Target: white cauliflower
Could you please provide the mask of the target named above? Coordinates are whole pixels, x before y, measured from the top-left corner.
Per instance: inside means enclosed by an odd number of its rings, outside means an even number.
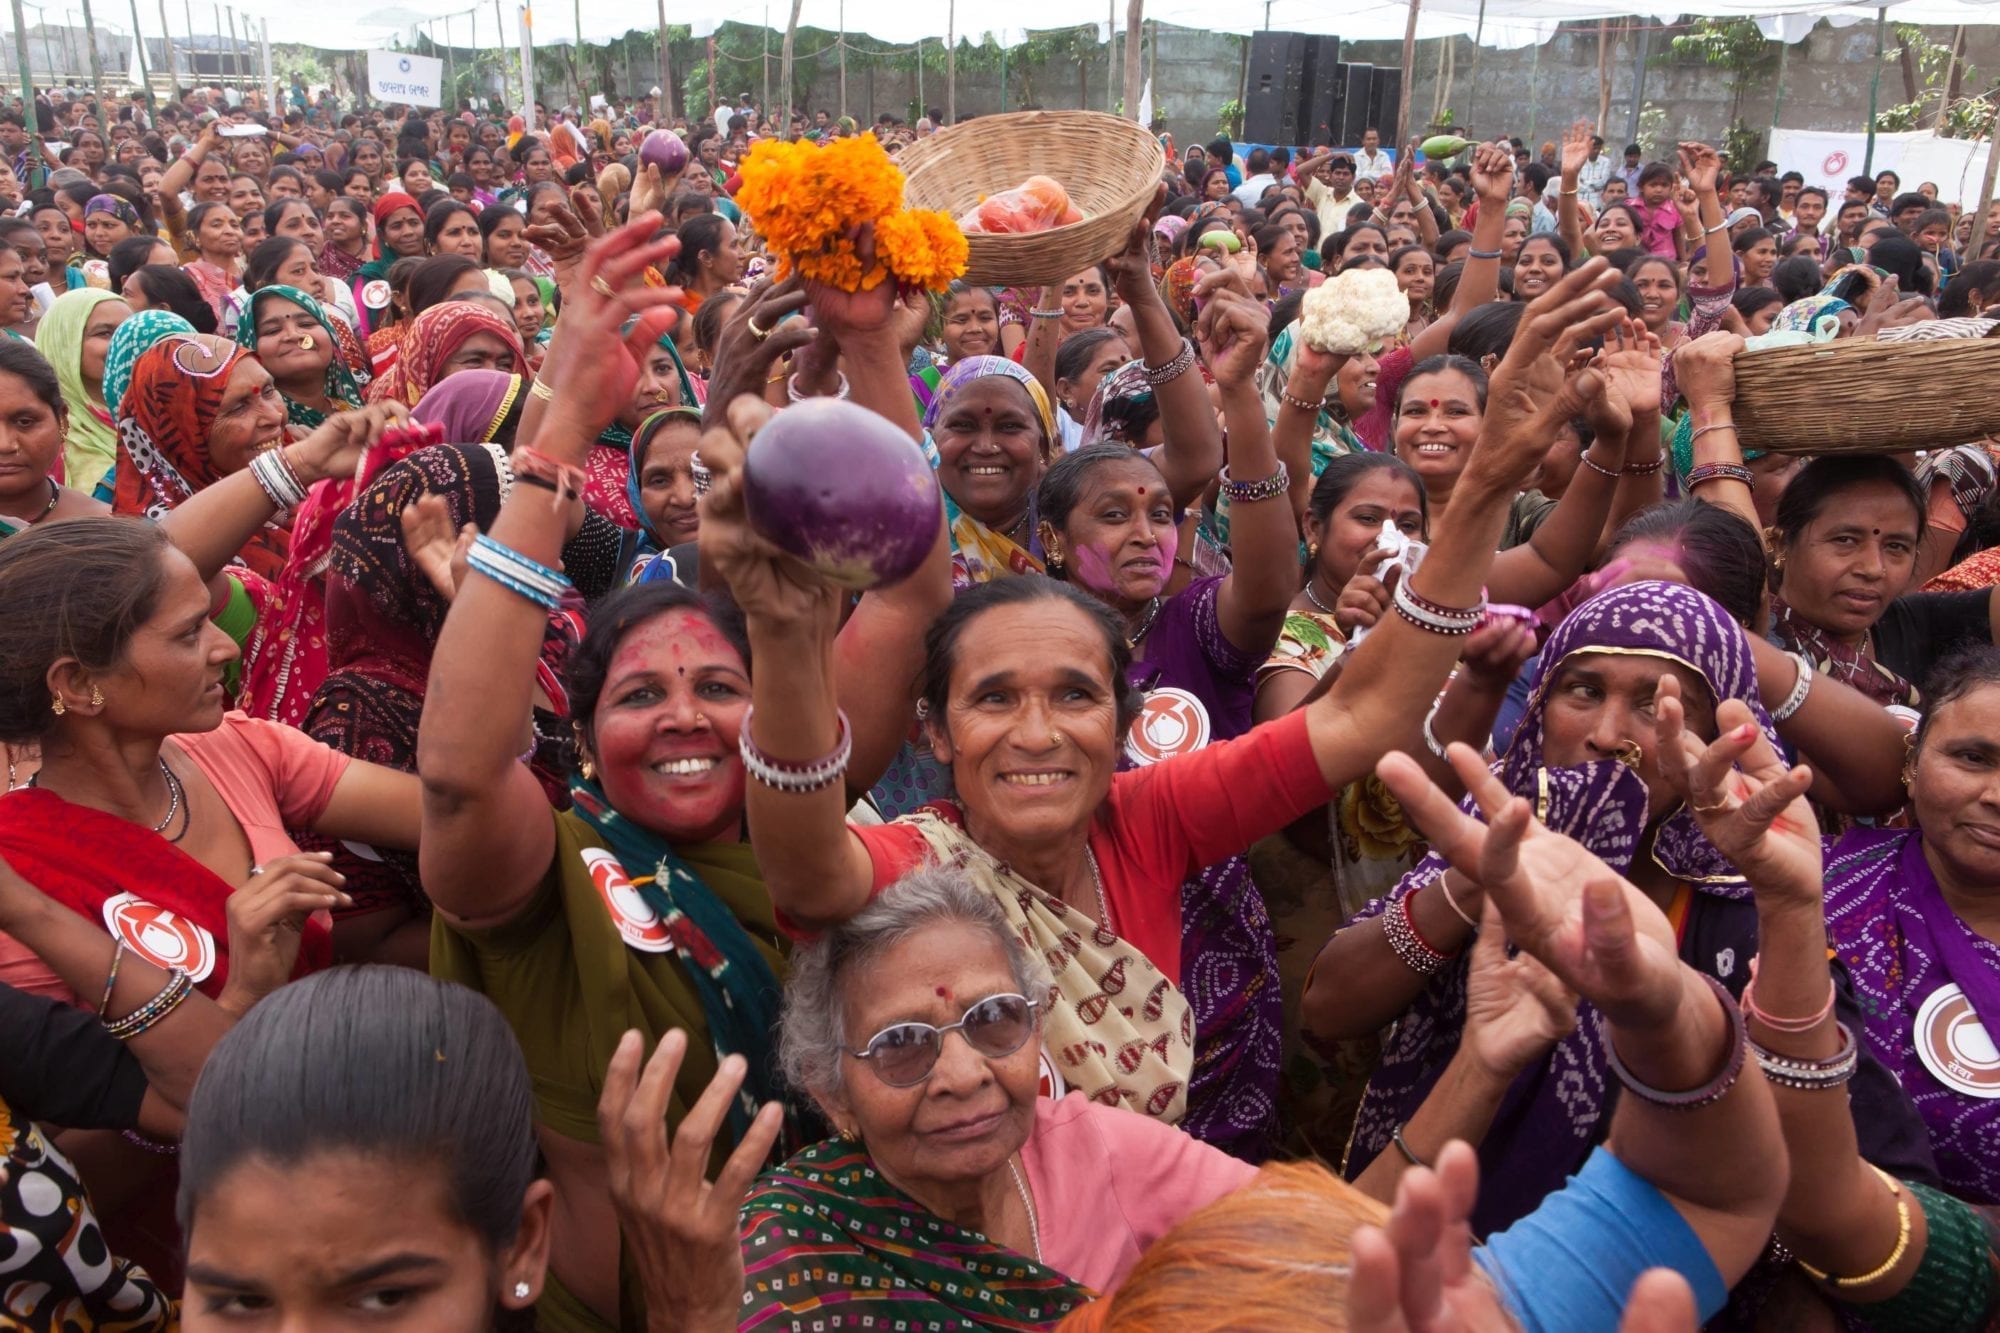
[[[1323,353],[1355,355],[1401,332],[1411,317],[1411,307],[1392,272],[1379,268],[1361,268],[1337,274],[1303,296],[1298,322],[1300,335],[1307,345]]]

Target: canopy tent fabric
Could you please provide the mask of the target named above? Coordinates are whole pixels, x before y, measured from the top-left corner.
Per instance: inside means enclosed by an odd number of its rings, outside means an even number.
[[[1876,8],[1833,0],[1692,0],[1688,3],[1600,0],[1487,0],[1482,27],[1480,0],[1420,0],[1418,38],[1479,35],[1484,44],[1503,50],[1548,41],[1560,22],[1634,16],[1664,22],[1685,16],[1754,18],[1768,37],[1797,41],[1821,17],[1842,26],[1875,19]],[[497,16],[491,0],[475,5],[462,0],[413,0],[350,12],[263,0],[251,0],[236,10],[270,22],[270,40],[336,49],[361,49],[409,39],[419,26],[433,39],[444,40],[444,17],[450,15],[453,46],[517,46],[519,5],[505,0]],[[1402,40],[1409,12],[1403,0],[1358,0],[1349,6],[1328,6],[1320,0],[1271,0],[1268,20],[1262,3],[1216,6],[1206,0],[1148,0],[1145,17],[1178,26],[1241,34],[1262,28],[1337,35],[1353,41]],[[946,38],[948,6],[941,4],[913,5],[904,0],[804,0],[800,25],[898,46]],[[633,31],[650,32],[658,25],[658,0],[595,0],[584,7],[579,35],[575,5],[555,2],[536,9],[534,34],[537,45],[608,42]],[[1096,18],[1070,0],[1018,0],[1004,8],[1005,27],[996,27],[993,7],[958,5],[956,36],[976,43],[990,36],[1002,46],[1017,46],[1029,32],[1067,28]],[[667,0],[668,21],[691,24],[698,38],[725,22],[782,26],[790,7],[781,0],[713,0],[693,10],[682,0]],[[2000,0],[1895,0],[1886,7],[1891,20],[1928,25],[2000,24]],[[150,6],[141,6],[141,23],[148,21]],[[1100,41],[1108,25],[1099,20]]]

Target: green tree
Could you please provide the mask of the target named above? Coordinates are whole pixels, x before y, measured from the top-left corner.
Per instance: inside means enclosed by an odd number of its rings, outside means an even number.
[[[1778,47],[1762,35],[1753,18],[1716,19],[1699,17],[1686,33],[1674,36],[1669,42],[1669,58],[1696,59],[1711,66],[1728,71],[1736,77],[1730,79],[1731,95],[1729,118],[1732,123],[1740,120],[1741,101],[1744,89],[1775,69]]]

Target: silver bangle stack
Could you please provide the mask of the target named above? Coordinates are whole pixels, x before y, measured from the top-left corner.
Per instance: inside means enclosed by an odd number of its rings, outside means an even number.
[[[195,988],[189,973],[184,968],[170,968],[166,985],[141,1008],[119,1020],[103,1022],[107,1033],[118,1040],[125,1041],[140,1035],[170,1014]]]
[[[712,472],[701,462],[698,451],[691,455],[689,464],[694,493],[698,497],[707,493],[712,482]]]
[[[1811,660],[1802,653],[1788,653],[1797,666],[1797,674],[1793,688],[1785,700],[1770,713],[1773,724],[1782,724],[1794,716],[1804,704],[1812,688],[1816,672]]]
[[[795,373],[787,378],[787,394],[790,402],[797,403],[824,396],[802,393],[798,385],[799,375]],[[844,400],[850,398],[850,384],[844,372],[836,371],[837,379],[837,389],[832,396]]]
[[[307,489],[294,472],[281,446],[260,452],[252,457],[248,470],[275,507],[281,510],[294,508],[307,498]]]
[[[1768,1080],[1778,1086],[1801,1091],[1822,1091],[1839,1087],[1851,1080],[1858,1067],[1858,1045],[1853,1032],[1844,1024],[1837,1024],[1842,1046],[1835,1055],[1824,1060],[1812,1060],[1772,1052],[1752,1040],[1749,1046]]]
[[[1416,928],[1412,915],[1411,903],[1414,896],[1414,892],[1385,906],[1381,916],[1385,937],[1400,961],[1418,975],[1429,977],[1437,973],[1449,962],[1449,957],[1427,943]]]
[[[1179,353],[1164,365],[1156,367],[1142,361],[1140,367],[1142,376],[1151,387],[1158,388],[1181,376],[1195,364],[1195,352],[1190,342],[1183,337],[1183,344]]]
[[[498,583],[525,599],[551,611],[558,607],[572,585],[561,573],[532,559],[484,534],[479,534],[468,554],[468,568]]]
[[[1281,498],[1288,494],[1289,486],[1288,471],[1283,461],[1279,461],[1276,472],[1270,477],[1258,481],[1244,482],[1233,480],[1226,465],[1220,472],[1220,492],[1233,503],[1248,503]]]
[[[1062,318],[1064,312],[1061,308],[1051,309],[1031,309],[1029,311],[1031,318],[1039,320],[1057,320]]]
[[[1421,598],[1411,590],[1409,577],[1398,580],[1392,599],[1394,609],[1404,618],[1421,629],[1447,636],[1465,636],[1477,629],[1485,614],[1486,606],[1484,599],[1475,607],[1462,609],[1444,607]]]
[[[763,785],[788,794],[804,794],[820,790],[839,781],[847,771],[851,758],[853,745],[851,729],[844,711],[837,713],[839,738],[834,750],[824,757],[802,764],[783,763],[772,759],[758,748],[752,738],[752,720],[755,712],[753,707],[746,709],[739,733],[739,753],[748,776]]]

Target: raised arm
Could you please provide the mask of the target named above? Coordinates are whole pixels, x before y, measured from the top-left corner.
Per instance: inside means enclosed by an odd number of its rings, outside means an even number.
[[[1475,147],[1470,176],[1480,203],[1467,259],[1449,311],[1422,331],[1411,344],[1413,363],[1447,351],[1449,335],[1459,319],[1479,306],[1496,299],[1499,289],[1500,260],[1506,205],[1513,185],[1513,160],[1502,144],[1483,144]]]
[[[1720,158],[1713,148],[1704,143],[1688,142],[1677,146],[1682,170],[1689,182],[1694,196],[1693,219],[1700,238],[1707,243],[1702,263],[1703,287],[1731,291],[1736,285],[1733,248],[1728,242],[1724,215],[1718,192]]]
[[[1221,435],[1202,377],[1188,364],[1184,371],[1153,386],[1162,426],[1163,446],[1155,456],[1178,508],[1189,508],[1198,501],[1225,460]],[[1151,277],[1149,244],[1153,214],[1151,210],[1128,233],[1125,249],[1108,261],[1119,298],[1130,308],[1140,344],[1139,353],[1145,366],[1159,370],[1175,363],[1187,346]]]
[[[1038,303],[1029,310],[1029,327],[1022,364],[1040,383],[1052,403],[1057,397],[1055,365],[1062,338],[1061,331],[1060,302],[1061,288],[1054,286],[1044,286],[1039,289]]]
[[[1404,160],[1412,166],[1404,181],[1405,194],[1414,205],[1420,242],[1428,249],[1434,249],[1440,233],[1432,202],[1415,173],[1414,164],[1419,145],[1415,140],[1406,147]]]
[[[1836,1018],[1822,895],[1822,855],[1817,822],[1804,796],[1811,778],[1806,768],[1787,769],[1738,701],[1725,701],[1717,711],[1718,741],[1705,746],[1686,732],[1677,682],[1661,686],[1656,717],[1662,772],[1695,810],[1703,831],[1745,875],[1756,895],[1759,955],[1742,1005],[1759,1061],[1770,1056],[1822,1069],[1838,1065],[1844,1043],[1857,1039]],[[1843,1079],[1829,1079],[1822,1087],[1773,1087],[1792,1171],[1778,1220],[1781,1235],[1803,1264],[1832,1275],[1880,1275],[1863,1287],[1841,1286],[1839,1298],[1864,1304],[1884,1300],[1906,1287],[1923,1258],[1927,1236],[1922,1207],[1883,1179],[1862,1157]],[[1910,1227],[1907,1249],[1899,1238],[1905,1216]],[[1884,1256],[1899,1254],[1901,1261],[1881,1271]]]
[[[1421,567],[1404,583],[1429,604],[1451,610],[1440,619],[1450,624],[1453,612],[1466,617],[1480,603],[1512,498],[1546,452],[1560,416],[1564,369],[1553,353],[1561,336],[1583,343],[1624,315],[1608,294],[1618,277],[1602,260],[1593,260],[1565,277],[1529,305],[1507,354],[1493,375],[1478,442],[1456,486],[1447,513],[1433,520],[1437,537]],[[1378,738],[1403,719],[1424,715],[1462,647],[1459,637],[1422,628],[1399,609],[1384,619],[1357,650],[1333,690],[1307,707],[1308,726],[1326,783],[1337,789],[1368,772],[1381,751]]]
[[[1771,714],[1781,737],[1813,765],[1813,797],[1844,813],[1873,816],[1893,813],[1909,799],[1901,778],[1908,731],[1881,706],[1841,680],[1818,673],[1811,665],[1755,634],[1748,637],[1757,671],[1760,699]]]
[[[554,855],[554,824],[545,794],[519,756],[528,743],[535,673],[547,617],[546,608],[486,576],[474,575],[457,591],[434,653],[419,734],[418,770],[422,778],[423,818],[420,863],[426,892],[447,920],[472,929],[502,924],[525,907]],[[609,236],[583,260],[585,278],[565,312],[565,334],[552,348],[544,382],[562,386],[524,443],[561,467],[580,467],[605,418],[632,394],[638,367],[618,333],[625,318],[673,299],[671,289],[644,287],[638,276],[646,265],[672,251],[668,243],[649,241],[659,216],[646,214]],[[494,540],[543,566],[557,567],[572,505],[539,486],[516,484],[489,533]],[[604,295],[592,279],[600,277],[615,296]]]
[[[1718,331],[1683,344],[1672,352],[1679,389],[1689,402],[1693,433],[1693,468],[1687,481],[1687,490],[1696,497],[1729,509],[1752,525],[1762,542],[1763,529],[1752,495],[1751,475],[1743,465],[1742,451],[1733,419],[1734,357],[1745,347],[1743,338]]]
[[[1607,1147],[1625,1166],[1665,1196],[1699,1239],[1727,1287],[1744,1273],[1763,1250],[1786,1185],[1785,1154],[1770,1090],[1743,1048],[1743,1030],[1734,1005],[1719,987],[1679,961],[1674,929],[1650,899],[1577,842],[1540,826],[1527,799],[1509,793],[1471,748],[1454,745],[1450,761],[1486,816],[1487,825],[1464,814],[1403,755],[1391,754],[1380,764],[1380,775],[1439,851],[1480,881],[1504,920],[1508,938],[1596,1007],[1615,1072],[1623,1084]],[[1688,1153],[1688,1142],[1701,1142],[1705,1151]]]
[[[1231,495],[1230,520],[1232,567],[1217,591],[1216,615],[1225,639],[1245,651],[1264,654],[1275,644],[1290,601],[1298,592],[1298,529],[1284,491],[1259,499],[1243,499],[1241,488],[1277,478],[1280,464],[1266,422],[1263,402],[1255,378],[1265,356],[1268,317],[1262,305],[1228,281],[1236,275],[1217,273],[1203,279],[1204,304],[1199,320],[1204,354],[1216,379],[1227,429],[1228,485],[1239,493]]]
[[[211,153],[223,149],[222,141],[215,123],[211,123],[183,155],[166,165],[157,186],[163,219],[183,214],[179,195],[189,188],[199,167]]]
[[[1579,179],[1581,168],[1588,158],[1592,129],[1591,122],[1578,120],[1565,132],[1561,149],[1559,194],[1557,212],[1559,233],[1569,247],[1572,255],[1581,256],[1586,253],[1579,206]]]

